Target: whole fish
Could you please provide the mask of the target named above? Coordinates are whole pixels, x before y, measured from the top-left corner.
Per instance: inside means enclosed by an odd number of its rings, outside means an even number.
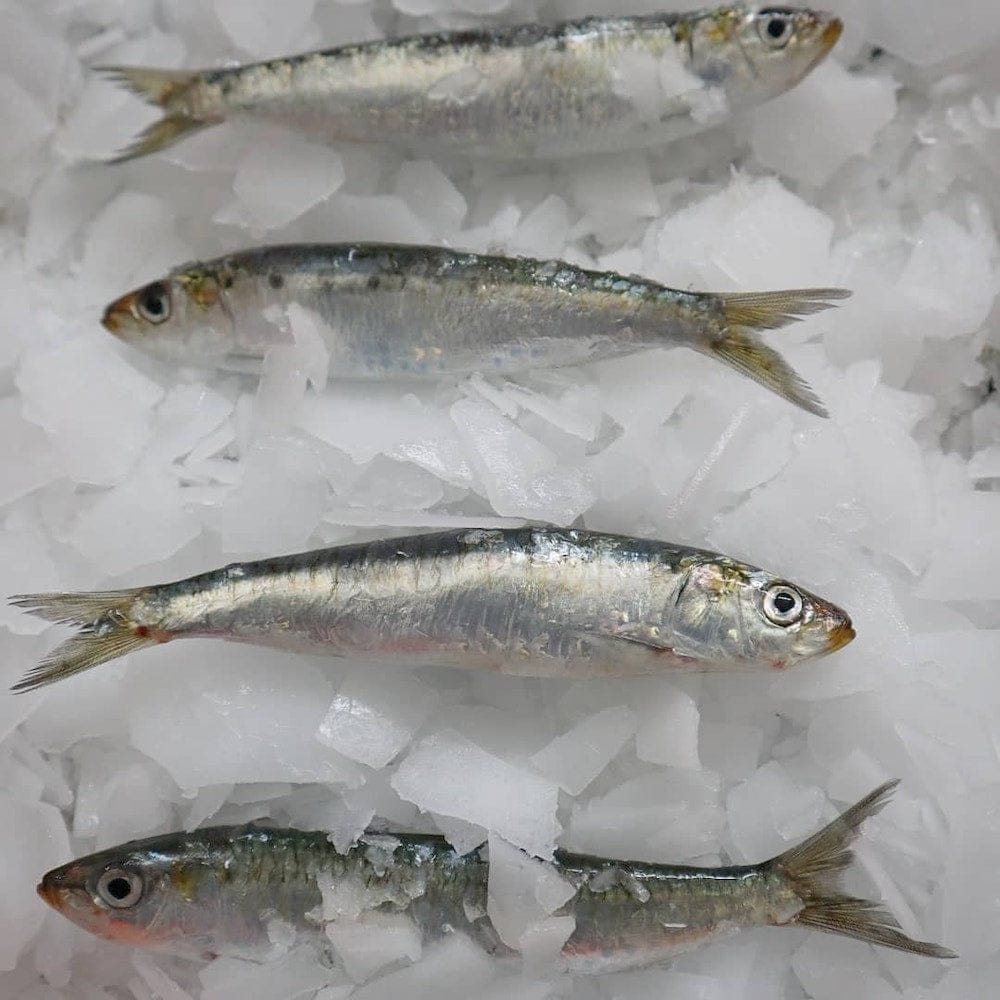
[[[452,666],[539,677],[623,676],[658,673],[671,668],[782,668],[842,648],[855,634],[847,615],[830,603],[768,573],[725,556],[665,543],[586,531],[531,527],[512,529],[466,529],[353,544],[260,561],[239,563],[173,583],[98,593],[20,595],[10,601],[41,618],[79,626],[80,632],[56,649],[14,688],[28,691],[136,650],[182,637],[213,637],[296,651],[362,658],[387,664]]]
[[[296,303],[313,316],[330,352],[330,373],[349,378],[444,377],[487,371],[510,373],[532,368],[572,365],[657,347],[686,346],[718,359],[808,411],[826,416],[823,405],[797,374],[753,332],[782,327],[850,294],[839,288],[720,294],[678,291],[641,278],[581,269],[565,262],[489,256],[434,247],[370,244],[305,245],[256,248],[206,262],[182,265],[162,279],[126,294],[106,308],[102,323],[121,339],[174,362],[244,368],[247,361],[259,362],[269,346],[291,336],[281,324],[284,308]]]
[[[489,862],[482,849],[460,856],[439,836],[367,836],[345,853],[337,852],[325,833],[245,826],[211,828],[135,841],[79,859],[46,874],[37,889],[42,898],[70,920],[99,937],[199,958],[233,954],[259,959],[274,951],[267,928],[276,918],[323,945],[325,931],[342,922],[377,932],[382,921],[403,922],[427,942],[454,932],[465,933],[492,954],[511,954],[489,919]],[[755,925],[812,927],[918,955],[941,958],[957,957],[949,949],[905,936],[892,915],[873,902],[842,894],[841,875],[852,859],[850,845],[861,823],[884,805],[897,781],[876,789],[817,834],[769,862],[736,867],[699,868],[606,859],[556,852],[552,869],[570,884],[574,893],[556,915],[573,917],[575,926],[561,950],[561,964],[572,973],[601,973],[654,963]],[[343,904],[324,908],[324,890]]]
[[[613,151],[662,143],[726,121],[734,109],[756,105],[793,87],[830,51],[842,32],[842,22],[827,13],[737,2],[714,10],[624,17],[595,17],[549,26],[530,24],[363,43],[241,66],[199,70],[170,70],[125,66],[99,67],[165,113],[116,158],[125,160],[163,149],[195,130],[233,118],[274,120],[330,140],[387,142],[422,147],[451,146],[479,155],[558,157],[588,151]]]

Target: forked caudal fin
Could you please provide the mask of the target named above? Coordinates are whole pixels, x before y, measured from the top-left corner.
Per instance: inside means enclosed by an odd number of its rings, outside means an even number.
[[[185,99],[188,91],[199,78],[197,71],[173,70],[120,66],[101,66],[94,69],[112,80],[122,84],[149,103],[165,109],[166,115],[143,130],[130,145],[108,161],[112,163],[122,162],[167,148],[189,134],[215,122],[196,118],[188,112]]]
[[[770,862],[771,867],[785,877],[803,904],[803,908],[790,922],[854,938],[862,941],[928,957],[955,958],[956,954],[943,946],[910,938],[900,928],[894,917],[878,903],[845,895],[841,890],[841,877],[853,858],[850,846],[864,820],[876,814],[887,802],[899,782],[891,781],[877,788],[816,834]]]
[[[48,621],[79,626],[79,632],[56,648],[10,689],[15,692],[26,692],[63,679],[148,645],[164,641],[166,635],[131,621],[128,611],[141,589],[102,592],[62,594],[54,593],[19,595],[11,598],[10,603]]]
[[[851,293],[845,289],[819,288],[758,293],[730,293],[721,295],[727,330],[722,338],[708,345],[707,352],[785,399],[818,416],[828,417],[825,407],[809,386],[784,360],[778,353],[763,343],[753,331],[782,328],[804,317],[833,307],[834,301],[848,298]]]

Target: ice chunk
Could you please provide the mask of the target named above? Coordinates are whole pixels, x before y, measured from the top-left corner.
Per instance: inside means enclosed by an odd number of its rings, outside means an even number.
[[[156,765],[132,751],[117,752],[105,750],[98,746],[87,746],[79,757],[72,832],[74,837],[95,839],[98,850],[115,845],[139,835],[173,827],[174,813],[169,800],[176,795],[176,788]]]
[[[412,463],[455,485],[468,486],[472,479],[472,471],[452,422],[439,409],[424,402],[411,392],[400,396],[398,389],[390,386],[339,384],[335,393],[306,397],[297,422],[307,432],[347,453],[358,463],[366,463],[379,453]]]
[[[907,0],[875,0],[869,5],[868,40],[883,47],[905,60],[921,66],[928,66],[951,61],[957,56],[987,50],[1000,34],[1000,10],[991,3],[978,0],[958,0],[956,4],[943,7],[933,4],[920,8],[920,16],[914,17],[912,4]]]
[[[652,218],[659,214],[659,203],[652,184],[649,167],[645,153],[587,157],[569,166],[574,204],[584,213],[584,217],[572,227],[575,236],[595,234],[606,243],[612,242],[616,236],[624,236],[636,226],[638,220]]]
[[[189,249],[177,235],[175,209],[166,199],[134,191],[125,191],[118,194],[100,210],[87,227],[83,256],[76,277],[77,286],[87,297],[88,305],[103,305],[122,294],[125,289],[160,276],[191,256]]]
[[[238,169],[233,181],[233,190],[238,200],[235,205],[217,214],[216,222],[240,222],[252,228],[275,229],[284,226],[333,194],[344,183],[345,173],[341,158],[332,148],[294,137],[282,131],[261,138],[259,143],[254,145]]]
[[[0,504],[5,505],[24,496],[58,477],[59,471],[52,452],[52,446],[46,436],[39,428],[22,417],[20,403],[16,398],[0,400],[0,425],[5,429],[0,438],[0,467],[5,471],[0,486]]]
[[[342,685],[316,733],[316,739],[347,757],[375,768],[384,767],[404,748],[437,704],[438,695],[419,681],[397,673],[375,675],[369,667],[354,671]]]
[[[814,787],[800,787],[779,762],[771,762],[762,767],[746,781],[732,789],[727,798],[727,814],[732,840],[742,859],[752,863],[765,860],[780,853],[797,841],[802,840],[822,826],[826,800],[821,790]]]
[[[661,683],[646,690],[638,707],[638,728],[636,734],[636,753],[642,760],[680,768],[700,768],[698,753],[699,711],[694,700],[687,692],[667,683]]]
[[[914,247],[900,279],[900,290],[907,298],[910,308],[907,312],[911,336],[920,335],[947,338],[968,334],[981,326],[990,312],[998,291],[998,277],[992,262],[997,236],[968,229],[943,212],[934,211],[925,216],[916,235]]]
[[[315,311],[307,309],[298,303],[290,303],[286,309],[287,320],[294,343],[295,359],[311,387],[318,393],[322,393],[326,386],[329,368],[330,356],[323,334],[323,321]]]
[[[349,976],[357,982],[363,982],[379,969],[402,960],[419,961],[422,949],[422,939],[413,919],[402,913],[367,912],[355,920],[331,920],[325,927],[326,935],[333,945]]]
[[[428,813],[433,821],[434,825],[459,855],[464,855],[480,846],[487,840],[488,832],[483,826],[437,813],[432,812]]]
[[[27,225],[24,249],[25,261],[31,268],[46,263],[58,255],[65,245],[83,224],[90,220],[111,195],[118,183],[111,171],[95,171],[83,172],[67,168],[53,172],[43,179],[33,194]]]
[[[183,828],[189,831],[205,824],[220,810],[233,790],[234,785],[228,783],[216,785],[201,786],[196,795],[190,797],[190,804],[183,822]]]
[[[719,803],[720,784],[716,776],[704,772],[664,769],[656,773],[644,774],[623,783],[607,794],[576,805],[573,810],[567,840],[569,849],[602,856],[679,863],[716,850],[723,819]]]
[[[241,463],[242,479],[238,488],[229,494],[217,514],[225,550],[249,554],[272,555],[277,552],[304,548],[318,523],[330,493],[319,451],[311,442],[291,437],[268,437],[252,448]]]
[[[451,418],[485,484],[487,496],[497,513],[534,519],[557,524],[569,524],[596,499],[580,469],[559,465],[556,454],[528,435],[501,413],[484,401],[466,399],[456,402],[451,409]]]
[[[314,666],[296,657],[284,658],[271,651],[215,643],[201,654],[189,647],[168,665],[173,648],[148,652],[143,674],[130,673],[124,682],[123,703],[129,707],[130,735],[135,746],[166,769],[182,789],[195,790],[203,785],[248,781],[314,781],[358,787],[363,779],[357,766],[315,742],[313,737],[333,696],[332,683]],[[157,652],[162,664],[157,670]]]
[[[5,70],[29,93],[40,101],[47,119],[58,112],[58,103],[68,84],[76,82],[76,61],[68,43],[46,23],[45,16],[30,8],[23,8],[6,4],[0,12],[0,36],[3,40],[3,57]]]
[[[0,807],[5,818],[0,827],[0,868],[3,874],[4,891],[0,896],[0,970],[14,969],[21,951],[34,938],[46,915],[35,894],[35,887],[42,873],[68,860],[71,853],[66,829],[58,809],[45,803],[27,802],[0,793]]]
[[[321,989],[337,974],[319,963],[314,949],[305,946],[266,963],[219,957],[198,972],[202,988],[199,1000],[232,1000],[236,996],[242,1000],[297,1000],[312,996],[312,991]],[[350,987],[330,986],[331,990],[343,989],[344,993],[331,993],[330,1000],[343,997]]]
[[[122,478],[141,453],[150,435],[151,409],[163,396],[163,390],[120,359],[107,341],[96,336],[79,336],[60,348],[31,354],[25,358],[15,380],[24,398],[24,416],[45,429],[62,468],[77,481],[94,484],[112,484]]]
[[[198,444],[202,442],[233,413],[234,401],[204,384],[183,384],[172,387],[156,409],[155,436],[149,447],[148,457],[171,461],[188,455]]]
[[[5,109],[5,129],[6,139],[0,155],[4,159],[12,158],[44,140],[52,132],[54,124],[49,114],[36,98],[29,93],[15,80],[5,73],[0,73],[0,103]]]
[[[308,226],[315,227],[313,239],[329,239],[332,232],[339,241],[357,240],[414,243],[433,243],[433,233],[425,221],[414,213],[404,200],[396,195],[383,194],[363,196],[338,192],[321,211],[314,213]]]
[[[410,463],[391,461],[386,458],[378,457],[365,468],[362,474],[349,491],[345,491],[344,499],[357,511],[370,514],[394,511],[417,513],[432,508],[445,497],[445,488],[438,477]],[[327,518],[332,517],[328,510]]]
[[[509,241],[508,251],[512,254],[519,254],[539,258],[562,257],[569,233],[569,211],[565,200],[558,195],[552,194],[545,198],[528,213],[520,223]]]
[[[311,20],[316,0],[289,0],[278,7],[267,0],[212,0],[216,16],[228,35],[237,46],[257,57],[274,56],[297,48],[296,43]]]
[[[1000,912],[995,904],[1000,888],[1000,792],[994,787],[967,793],[947,794],[949,801],[947,809],[948,833],[938,841],[949,846],[941,854],[946,864],[945,887],[940,893],[942,936],[949,946],[960,951],[974,965],[986,958],[995,959],[997,936],[1000,932]]]
[[[656,276],[674,286],[724,290],[736,282],[740,288],[757,291],[778,287],[792,288],[831,284],[830,245],[834,227],[831,217],[790,192],[776,178],[751,179],[737,173],[725,190],[711,195],[669,217],[655,230]],[[774,260],[782,260],[780,281],[775,281]]]
[[[553,740],[531,758],[533,765],[542,773],[572,795],[578,795],[598,776],[635,731],[636,720],[632,711],[624,706],[617,706],[603,711],[584,719],[569,730]]]
[[[428,160],[403,162],[396,177],[395,194],[407,204],[416,216],[424,220],[436,237],[451,237],[461,226],[467,211],[467,204],[462,194],[436,164]]]
[[[534,413],[561,430],[587,441],[593,441],[599,431],[603,414],[599,397],[594,387],[568,383],[564,374],[553,372],[532,373],[533,382],[547,382],[554,391],[554,395],[506,381],[496,387],[478,373],[470,377],[468,385],[507,416],[514,417],[522,409]]]
[[[361,987],[351,994],[352,1000],[399,1000],[402,996],[408,1000],[454,1000],[483,995],[484,989],[496,976],[494,965],[484,951],[462,934],[454,933],[426,947],[419,963],[381,977]]]
[[[1000,479],[1000,445],[991,445],[978,450],[972,457],[968,466],[968,474],[970,479]]]
[[[348,850],[369,827],[376,815],[392,829],[413,829],[417,810],[412,804],[402,802],[389,785],[389,772],[382,771],[372,776],[360,787],[350,789],[331,799],[327,790],[311,788],[302,790],[301,800],[286,800],[282,813],[294,827],[305,829],[320,829],[325,831],[336,848],[342,852]]]
[[[497,833],[513,844],[538,857],[551,857],[560,827],[555,816],[559,790],[556,784],[483,750],[470,740],[454,731],[444,730],[421,741],[401,763],[391,783],[399,794],[423,809],[475,823]]]
[[[936,528],[937,537],[929,565],[917,587],[916,594],[920,597],[944,601],[986,601],[1000,599],[1000,577],[993,571],[1000,557],[1000,534],[995,530],[1000,514],[1000,493],[970,492],[948,496],[948,517],[938,522]]]
[[[859,949],[846,938],[814,933],[796,951],[792,960],[792,968],[810,997],[820,1000],[840,1000],[847,995],[862,1000],[898,1000],[899,994],[895,986],[884,978],[878,954],[872,949]]]
[[[494,834],[489,837],[489,875],[487,912],[502,941],[514,950],[523,951],[525,936],[538,929],[538,925],[571,898],[575,892],[574,886],[557,874],[553,867],[530,857],[508,843],[503,838]],[[573,929],[572,920],[562,940],[551,941],[553,959]]]
[[[702,722],[700,729],[700,760],[704,767],[720,774],[725,780],[738,781],[747,778],[757,770],[764,746],[765,734],[760,726],[737,723],[724,723]]]
[[[108,574],[117,575],[135,567],[168,558],[201,533],[200,519],[185,507],[185,491],[174,477],[149,470],[108,491],[82,512],[68,533],[67,540],[75,549]]]
[[[894,117],[896,112],[895,83],[890,77],[876,77],[850,73],[834,59],[829,59],[816,68],[801,84],[776,99],[754,109],[751,113],[751,140],[755,155],[767,167],[803,183],[819,187],[826,183],[849,158],[856,156],[869,156],[877,135]],[[817,120],[822,122],[822,128],[816,128]]]
[[[141,951],[136,950],[132,954],[131,961],[133,966],[156,1000],[194,1000],[193,996],[185,990],[147,955]]]
[[[47,751],[60,754],[75,743],[89,737],[111,737],[119,741],[127,739],[127,721],[119,704],[121,676],[128,664],[128,658],[123,659],[73,679],[75,683],[54,686],[40,696],[43,708],[30,716],[24,727],[35,745]],[[49,640],[35,645],[33,650],[20,649],[17,656],[8,658],[13,672],[8,675],[12,684],[28,664],[37,660],[44,650],[50,649],[53,643]],[[7,698],[10,709],[18,708],[20,699]],[[0,714],[0,723],[6,721]]]

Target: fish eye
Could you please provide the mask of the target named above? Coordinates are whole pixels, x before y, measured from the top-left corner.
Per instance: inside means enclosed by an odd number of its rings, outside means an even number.
[[[758,33],[763,42],[770,47],[776,49],[784,48],[790,40],[793,33],[793,20],[787,13],[775,11],[761,11],[757,24]]]
[[[795,623],[801,618],[803,610],[803,601],[801,595],[793,588],[786,584],[777,584],[771,586],[765,593],[763,601],[763,608],[765,616],[773,623],[782,626],[787,626]]]
[[[143,882],[140,875],[121,869],[111,869],[104,872],[97,881],[96,890],[101,900],[109,906],[118,909],[134,906],[141,898],[143,894]]]
[[[137,307],[140,316],[151,323],[158,324],[163,322],[169,317],[171,304],[169,288],[162,282],[155,282],[142,290],[138,296]]]

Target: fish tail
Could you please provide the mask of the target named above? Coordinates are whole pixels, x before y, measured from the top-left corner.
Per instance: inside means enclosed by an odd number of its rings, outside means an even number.
[[[854,938],[862,941],[928,957],[955,958],[957,954],[940,945],[912,939],[903,932],[892,914],[875,902],[846,895],[842,891],[842,875],[853,859],[851,844],[864,820],[878,813],[887,802],[899,782],[891,781],[877,788],[846,811],[822,830],[769,863],[770,867],[785,877],[804,906],[790,922]]]
[[[165,641],[170,637],[168,633],[136,622],[130,613],[133,603],[141,589],[86,593],[49,593],[18,595],[11,598],[9,603],[47,621],[79,626],[78,634],[62,643],[12,687],[13,692],[26,692],[63,679],[146,646]]]
[[[808,384],[790,367],[778,353],[763,343],[754,331],[779,329],[805,317],[833,307],[833,301],[849,297],[851,293],[845,289],[820,288],[756,293],[729,293],[720,295],[725,322],[725,330],[722,337],[707,344],[707,352],[787,400],[815,415],[828,417],[827,410]]]
[[[151,104],[165,109],[166,115],[143,130],[132,143],[111,159],[111,163],[122,162],[169,147],[188,134],[213,123],[191,114],[188,96],[200,80],[199,71],[157,69],[153,68],[120,66],[101,66],[94,69],[121,84]]]

